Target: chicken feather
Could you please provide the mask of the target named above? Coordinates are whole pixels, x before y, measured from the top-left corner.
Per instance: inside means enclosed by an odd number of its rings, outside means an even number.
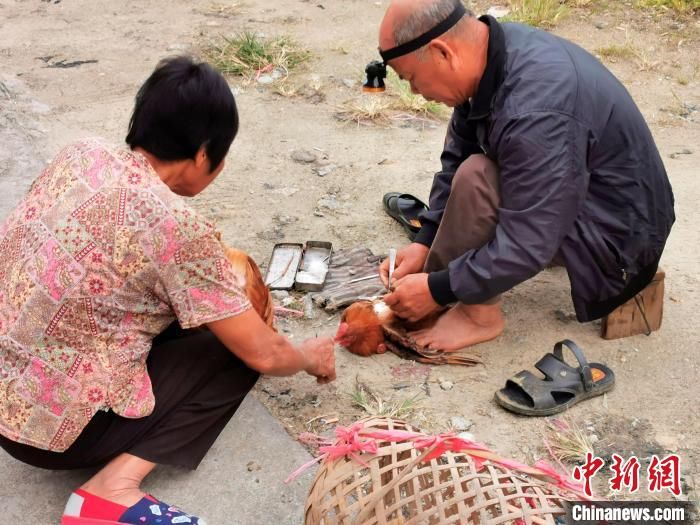
[[[233,268],[234,273],[242,279],[241,285],[253,308],[260,316],[267,325],[274,329],[274,316],[273,301],[269,290],[265,283],[259,268],[253,259],[246,253],[235,248],[225,247],[225,253]]]
[[[382,299],[371,301],[367,300],[354,302],[343,313],[340,324],[334,340],[354,354],[366,357],[375,354],[384,353],[386,349],[384,331],[383,326],[393,321],[394,314]]]

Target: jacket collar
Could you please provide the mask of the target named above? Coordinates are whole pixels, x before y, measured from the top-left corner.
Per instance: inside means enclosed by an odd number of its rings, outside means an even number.
[[[489,15],[484,15],[478,19],[489,27],[489,38],[487,54],[487,64],[476,93],[469,102],[471,108],[468,119],[473,120],[485,118],[490,113],[492,100],[495,93],[503,81],[506,56],[505,39],[502,27],[496,19]]]

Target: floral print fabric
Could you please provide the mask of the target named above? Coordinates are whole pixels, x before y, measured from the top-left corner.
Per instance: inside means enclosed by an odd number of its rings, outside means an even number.
[[[33,184],[28,193],[0,227],[0,433],[11,440],[60,453],[71,445],[97,410],[110,408],[123,417],[138,418],[151,414],[155,403],[145,363],[153,338],[176,319],[187,329],[244,312],[250,305],[241,287],[243,277],[235,275],[212,226],[161,181],[144,156],[129,150],[109,147],[98,140],[88,140],[64,148]]]

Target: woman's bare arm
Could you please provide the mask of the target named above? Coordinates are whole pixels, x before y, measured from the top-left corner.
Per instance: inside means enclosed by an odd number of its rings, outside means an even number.
[[[316,377],[321,384],[335,379],[334,341],[330,338],[313,339],[305,341],[299,346],[292,345],[288,339],[269,328],[254,310],[250,309],[244,313],[221,320],[208,323],[208,327],[227,348],[251,368],[267,375],[287,376],[304,371]]]

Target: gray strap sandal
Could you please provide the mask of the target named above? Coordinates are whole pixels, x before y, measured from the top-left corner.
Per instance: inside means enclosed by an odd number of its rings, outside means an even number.
[[[496,392],[495,399],[500,406],[512,412],[529,416],[547,416],[562,412],[580,401],[603,394],[614,388],[615,378],[613,371],[605,365],[598,363],[588,363],[581,349],[573,341],[566,339],[556,344],[552,353],[548,353],[536,363],[535,367],[544,375],[544,379],[539,378],[529,371],[523,370],[507,381],[504,388]],[[563,350],[565,346],[574,354],[579,366],[575,368],[566,363],[563,357]]]

